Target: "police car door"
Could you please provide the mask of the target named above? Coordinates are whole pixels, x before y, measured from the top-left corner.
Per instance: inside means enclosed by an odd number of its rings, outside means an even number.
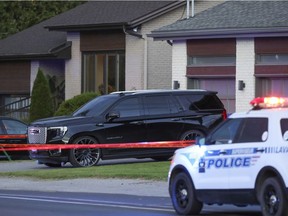
[[[259,171],[260,167],[260,161],[263,154],[263,148],[268,137],[268,118],[264,117],[244,117],[242,121],[241,125],[236,135],[233,143],[230,148],[226,149],[227,153],[225,154],[229,155],[228,169],[229,171],[229,184],[231,189],[249,189],[254,188],[255,180],[256,176]]]
[[[201,176],[201,180],[199,183],[199,187],[214,189],[229,189],[229,167],[233,166],[233,162],[230,161],[230,156],[228,152],[232,145],[236,134],[241,124],[241,119],[228,119],[224,122],[206,138],[206,145],[201,147],[203,150],[203,157],[199,161],[199,179]]]

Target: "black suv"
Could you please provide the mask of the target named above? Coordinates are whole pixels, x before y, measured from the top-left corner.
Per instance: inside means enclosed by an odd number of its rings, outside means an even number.
[[[122,143],[150,141],[160,141],[193,140],[198,136],[203,136],[226,118],[226,111],[223,105],[217,96],[217,92],[202,90],[138,90],[136,91],[130,91],[116,92],[106,95],[100,96],[90,101],[75,112],[70,116],[55,117],[36,121],[31,124],[28,129],[28,135],[29,143],[58,144],[92,144],[99,143],[103,144],[112,143]],[[62,163],[70,162],[74,167],[89,166],[94,166],[100,159],[133,158],[152,158],[158,160],[167,160],[172,156],[176,148],[134,148],[115,148],[113,149],[78,149],[39,151],[35,150],[30,152],[30,159],[36,159],[40,163],[53,167],[61,166]]]

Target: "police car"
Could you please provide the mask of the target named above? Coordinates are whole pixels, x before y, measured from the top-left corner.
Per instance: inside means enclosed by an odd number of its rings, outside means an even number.
[[[265,97],[267,98],[256,98],[250,102],[253,107],[250,111],[243,113],[234,113],[214,130],[205,138],[197,140],[196,144],[176,151],[171,162],[168,179],[169,183],[169,191],[174,208],[178,214],[183,215],[199,214],[202,210],[203,204],[233,204],[238,206],[255,205],[260,205],[263,216],[284,216],[288,215],[288,201],[287,197],[288,193],[288,98]]]

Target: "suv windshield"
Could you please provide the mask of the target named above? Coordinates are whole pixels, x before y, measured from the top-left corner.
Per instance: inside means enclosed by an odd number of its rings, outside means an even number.
[[[120,97],[116,95],[103,95],[105,96],[100,96],[92,100],[84,105],[73,113],[73,116],[97,116],[101,114],[110,106]]]

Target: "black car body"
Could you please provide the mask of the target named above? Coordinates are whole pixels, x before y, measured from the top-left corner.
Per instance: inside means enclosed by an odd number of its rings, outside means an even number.
[[[195,139],[196,136],[203,136],[226,118],[226,111],[218,97],[216,92],[201,90],[139,90],[135,91],[114,92],[110,94],[97,97],[86,104],[70,116],[55,117],[36,121],[29,126],[28,131],[29,143],[68,144],[74,143],[78,144],[107,143],[124,143],[150,141],[165,141],[186,140]],[[97,163],[99,159],[130,158],[142,158],[167,159],[172,156],[176,148],[139,149],[115,148],[113,149],[76,149],[66,150],[36,151],[30,152],[31,159],[35,159],[49,166],[59,166],[63,163],[69,162],[74,166],[91,166]]]
[[[21,144],[27,144],[27,124],[17,119],[9,117],[4,116],[0,116],[0,144],[19,144],[19,148]],[[0,151],[0,158],[9,159],[28,159],[28,151]]]

